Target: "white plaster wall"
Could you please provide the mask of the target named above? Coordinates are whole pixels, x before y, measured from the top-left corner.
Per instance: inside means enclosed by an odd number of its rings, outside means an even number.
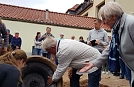
[[[26,51],[27,52],[32,52],[32,47],[34,44],[34,40],[36,33],[36,32],[40,31],[42,35],[43,34],[46,32],[46,27],[51,27],[52,31],[51,33],[56,37],[54,38],[58,38],[60,34],[60,33],[64,33],[65,37],[66,38],[70,39],[73,34],[76,38],[77,41],[79,37],[79,36],[83,36],[85,40],[86,40],[86,39],[88,36],[89,30],[87,30],[72,28],[63,27],[48,25],[37,24],[31,23],[21,22],[15,21],[3,20],[3,22],[6,26],[9,30],[10,29],[12,35],[14,35],[15,30],[16,31],[20,32],[20,36],[22,39],[22,49]]]

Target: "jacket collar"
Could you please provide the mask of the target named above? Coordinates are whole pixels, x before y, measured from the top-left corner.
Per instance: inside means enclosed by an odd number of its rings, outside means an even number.
[[[123,27],[126,20],[127,14],[125,12],[122,16],[120,24],[120,28],[122,28]]]
[[[94,28],[95,31],[101,32],[105,30],[102,28],[101,28],[98,30],[97,30]]]
[[[121,36],[124,28],[122,27],[124,27],[127,16],[127,14],[125,12],[122,16],[120,24],[120,27],[118,32],[119,34],[119,40],[121,40]]]

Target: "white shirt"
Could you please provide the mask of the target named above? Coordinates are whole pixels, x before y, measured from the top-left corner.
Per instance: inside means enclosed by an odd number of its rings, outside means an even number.
[[[65,40],[61,40],[58,49],[57,47],[58,51],[56,54],[56,58],[58,58],[58,65],[56,70],[53,75],[52,80],[54,81],[58,81],[62,76],[68,67],[71,67],[76,69],[80,69],[85,66],[82,64],[87,61],[91,61],[95,59],[99,56],[100,56],[100,52],[96,49],[90,46],[80,42],[74,40],[64,39]],[[57,43],[58,45],[58,40]]]
[[[41,49],[42,45],[42,42],[37,40],[36,42],[36,38],[34,41],[35,46],[34,44],[35,48]]]

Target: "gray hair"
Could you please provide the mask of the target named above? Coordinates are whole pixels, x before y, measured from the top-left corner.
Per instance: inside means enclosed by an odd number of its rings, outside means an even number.
[[[102,7],[101,8],[98,13],[98,17],[101,19],[103,18],[101,17],[103,14],[105,19],[110,19],[111,15],[116,15],[118,17],[122,16],[122,15],[124,12],[120,5],[116,2],[108,2],[107,4]]]
[[[46,49],[50,49],[52,46],[56,45],[57,41],[57,40],[49,36],[47,36],[45,40],[44,40],[42,44],[42,48],[46,50]]]

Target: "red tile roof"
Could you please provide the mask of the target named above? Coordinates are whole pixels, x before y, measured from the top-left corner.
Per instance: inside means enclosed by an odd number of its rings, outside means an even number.
[[[78,8],[79,4],[76,4],[76,5],[69,9],[70,10],[74,11]]]
[[[60,26],[73,27],[81,28],[85,29],[89,29],[94,28],[94,26],[93,22],[95,18],[89,17],[80,16],[72,15],[61,13],[54,12],[48,11],[48,19],[46,19],[46,12],[45,10],[41,10],[29,8],[16,6],[3,4],[0,4],[0,17],[10,20],[24,21],[27,22],[39,23],[48,24]],[[109,30],[109,28],[105,26],[104,28],[107,30]]]

